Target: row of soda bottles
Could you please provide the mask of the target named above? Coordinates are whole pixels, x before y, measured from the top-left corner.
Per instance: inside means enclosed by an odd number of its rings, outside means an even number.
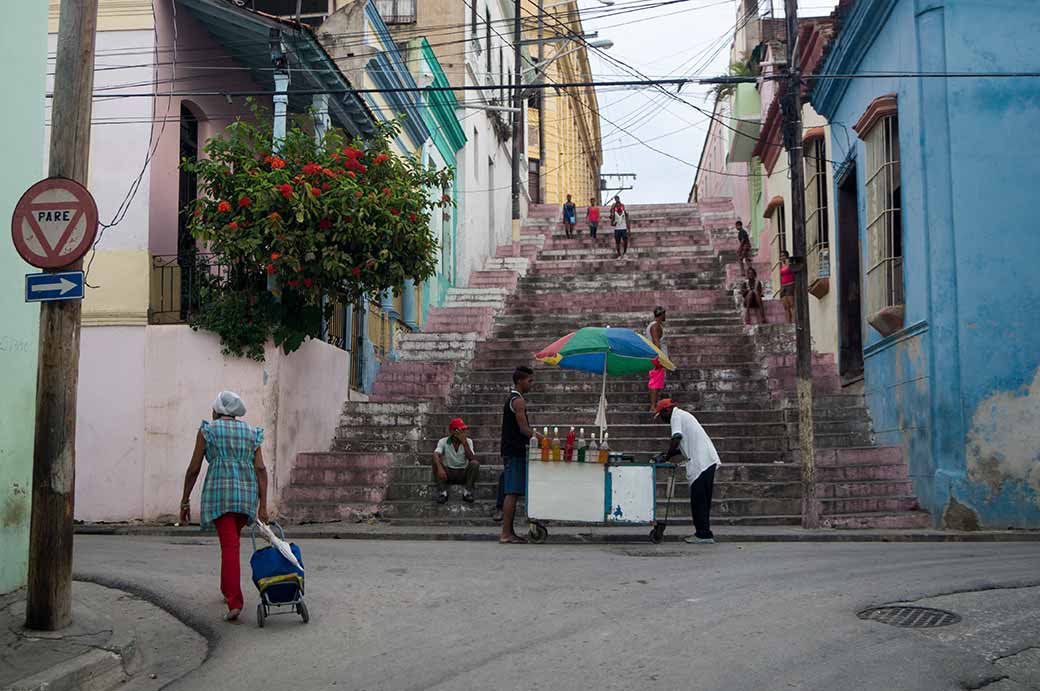
[[[573,425],[561,445],[558,426],[553,428],[553,434],[551,438],[548,433],[548,427],[544,427],[540,445],[536,436],[532,436],[530,441],[529,456],[530,461],[555,462],[608,463],[610,451],[609,444],[609,433],[603,433],[602,442],[597,444],[595,431],[591,434],[591,443],[586,443],[584,427],[580,429],[580,433],[576,435]]]

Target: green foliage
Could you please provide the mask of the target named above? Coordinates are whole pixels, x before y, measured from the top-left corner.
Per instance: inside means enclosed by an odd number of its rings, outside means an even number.
[[[323,312],[327,317],[334,303],[353,304],[366,295],[374,299],[385,289],[399,290],[406,278],[419,283],[435,275],[438,245],[429,225],[433,211],[452,203],[439,192],[451,183],[451,171],[424,167],[416,160],[395,155],[389,147],[399,130],[398,122],[382,124],[368,141],[347,141],[342,132],[333,129],[318,141],[300,125],[292,126],[275,155],[271,150],[272,134],[269,118],[258,112],[254,121],[238,120],[205,145],[206,159],[181,162],[184,169],[198,174],[201,198],[189,206],[191,234],[213,253],[222,271],[207,273],[192,326],[218,333],[226,353],[262,360],[264,344],[269,338],[287,354],[299,348],[306,338],[320,338]]]

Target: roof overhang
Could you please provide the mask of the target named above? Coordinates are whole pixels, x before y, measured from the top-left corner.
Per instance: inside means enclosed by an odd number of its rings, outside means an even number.
[[[375,131],[373,116],[352,85],[320,44],[309,26],[236,6],[229,0],[176,0],[198,20],[217,43],[221,45],[236,62],[249,69],[253,81],[265,89],[274,90],[274,73],[271,60],[270,31],[277,28],[288,53],[290,75],[289,106],[290,112],[305,112],[312,104],[312,91],[329,90],[329,110],[334,124],[354,136],[368,137]]]

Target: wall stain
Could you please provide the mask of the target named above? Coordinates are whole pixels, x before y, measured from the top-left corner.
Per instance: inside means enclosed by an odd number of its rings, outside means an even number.
[[[1030,384],[1014,391],[999,391],[979,403],[975,410],[967,437],[966,449],[968,478],[989,488],[992,496],[999,495],[1005,483],[1020,484],[1034,504],[1040,508],[1040,367]]]
[[[947,529],[967,531],[976,531],[980,529],[977,513],[967,506],[957,501],[956,497],[950,496],[949,501],[943,515],[943,527]]]
[[[27,524],[28,520],[29,499],[27,495],[27,490],[18,483],[12,483],[10,493],[4,502],[0,514],[0,528],[17,528]]]

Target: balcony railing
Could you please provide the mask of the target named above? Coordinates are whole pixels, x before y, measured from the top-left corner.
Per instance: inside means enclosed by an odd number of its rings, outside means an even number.
[[[150,297],[149,324],[169,324],[186,323],[198,312],[204,301],[207,286],[227,275],[226,267],[218,263],[212,254],[193,253],[178,255],[153,255],[150,282]]]

